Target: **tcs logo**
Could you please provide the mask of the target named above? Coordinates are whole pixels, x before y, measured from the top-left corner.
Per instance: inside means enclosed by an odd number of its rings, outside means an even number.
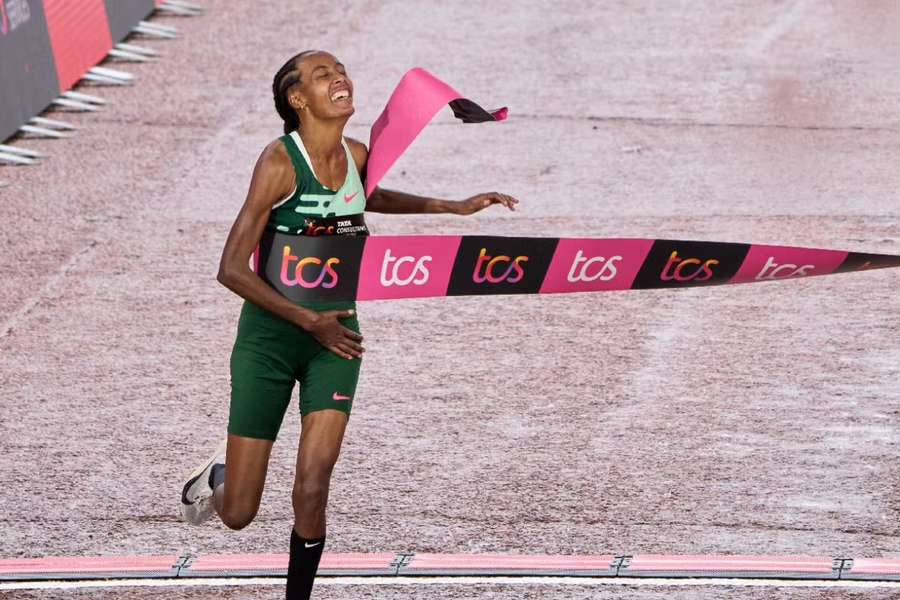
[[[428,282],[430,273],[425,263],[432,262],[433,257],[428,255],[422,256],[417,259],[411,256],[391,257],[391,252],[388,248],[385,253],[380,273],[380,279],[381,285],[388,287],[393,285],[404,286],[411,284],[421,286]],[[401,266],[411,263],[411,268],[407,270],[403,269],[406,274],[405,278],[401,273]]]
[[[762,269],[754,278],[759,281],[768,280],[782,279],[799,276],[807,276],[811,270],[815,269],[815,265],[808,264],[800,266],[791,263],[779,264],[775,262],[774,257],[769,257]]]
[[[569,283],[584,282],[592,282],[599,279],[604,282],[612,280],[617,276],[618,272],[616,264],[624,258],[618,255],[612,256],[608,259],[602,256],[596,256],[589,259],[585,257],[583,251],[579,249],[567,275],[567,279]],[[590,270],[595,264],[600,266],[592,272]]]
[[[481,248],[472,277],[473,282],[481,284],[486,281],[493,284],[502,282],[513,283],[519,282],[524,276],[524,270],[520,264],[529,260],[528,256],[517,256],[514,260],[509,256],[502,255],[494,257],[488,256],[486,248]],[[505,265],[505,269],[499,276],[495,270],[498,265]],[[482,272],[482,266],[484,266],[483,275]]]
[[[335,229],[334,225],[330,225],[326,226],[322,225],[318,227],[315,222],[308,222],[304,234],[308,236],[329,235],[334,235]]]
[[[293,287],[298,285],[305,288],[315,288],[320,286],[324,288],[333,288],[338,282],[338,275],[332,267],[340,262],[339,258],[331,257],[324,262],[316,257],[307,257],[300,259],[296,256],[292,255],[290,246],[285,245],[283,249],[283,256],[280,274],[281,281],[284,285]],[[309,265],[321,266],[318,276],[311,281],[303,278],[303,269]],[[296,262],[294,273],[295,277],[293,279],[289,277],[289,267]],[[330,277],[329,281],[325,281],[325,277]]]
[[[677,250],[672,252],[663,270],[660,275],[660,279],[664,281],[670,281],[685,282],[694,281],[699,282],[706,281],[712,278],[714,274],[712,270],[713,266],[719,264],[719,261],[715,259],[710,259],[703,261],[697,258],[679,258]]]

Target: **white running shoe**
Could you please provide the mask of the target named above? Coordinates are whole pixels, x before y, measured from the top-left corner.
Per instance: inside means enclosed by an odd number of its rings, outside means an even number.
[[[192,472],[183,487],[180,506],[183,520],[191,524],[198,525],[207,520],[215,511],[213,499],[213,490],[210,485],[209,480],[212,468],[217,464],[225,464],[226,445],[227,439],[219,444],[214,454],[204,463]]]

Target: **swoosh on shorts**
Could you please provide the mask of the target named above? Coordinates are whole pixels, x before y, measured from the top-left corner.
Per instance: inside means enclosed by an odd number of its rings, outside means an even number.
[[[348,396],[346,396],[340,395],[336,392],[334,392],[332,398],[334,401],[349,400],[352,398]]]

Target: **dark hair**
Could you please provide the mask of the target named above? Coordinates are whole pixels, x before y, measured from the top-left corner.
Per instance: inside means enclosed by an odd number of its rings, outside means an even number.
[[[287,100],[286,92],[295,84],[301,83],[299,69],[295,63],[301,56],[317,51],[311,50],[298,53],[292,57],[279,69],[274,78],[272,87],[276,111],[284,122],[284,133],[287,134],[294,130],[299,128],[300,124],[299,116],[296,111]]]

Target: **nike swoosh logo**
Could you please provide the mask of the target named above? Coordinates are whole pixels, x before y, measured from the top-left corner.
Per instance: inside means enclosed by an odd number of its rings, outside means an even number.
[[[311,548],[319,545],[322,542],[318,542],[310,544],[310,543],[307,542],[303,545],[305,545],[305,548]]]
[[[337,394],[337,392],[334,392],[332,399],[335,401],[348,400],[352,399],[348,396],[345,396]]]
[[[355,197],[358,193],[358,191],[350,195],[344,194],[344,200],[346,203],[350,203]]]

